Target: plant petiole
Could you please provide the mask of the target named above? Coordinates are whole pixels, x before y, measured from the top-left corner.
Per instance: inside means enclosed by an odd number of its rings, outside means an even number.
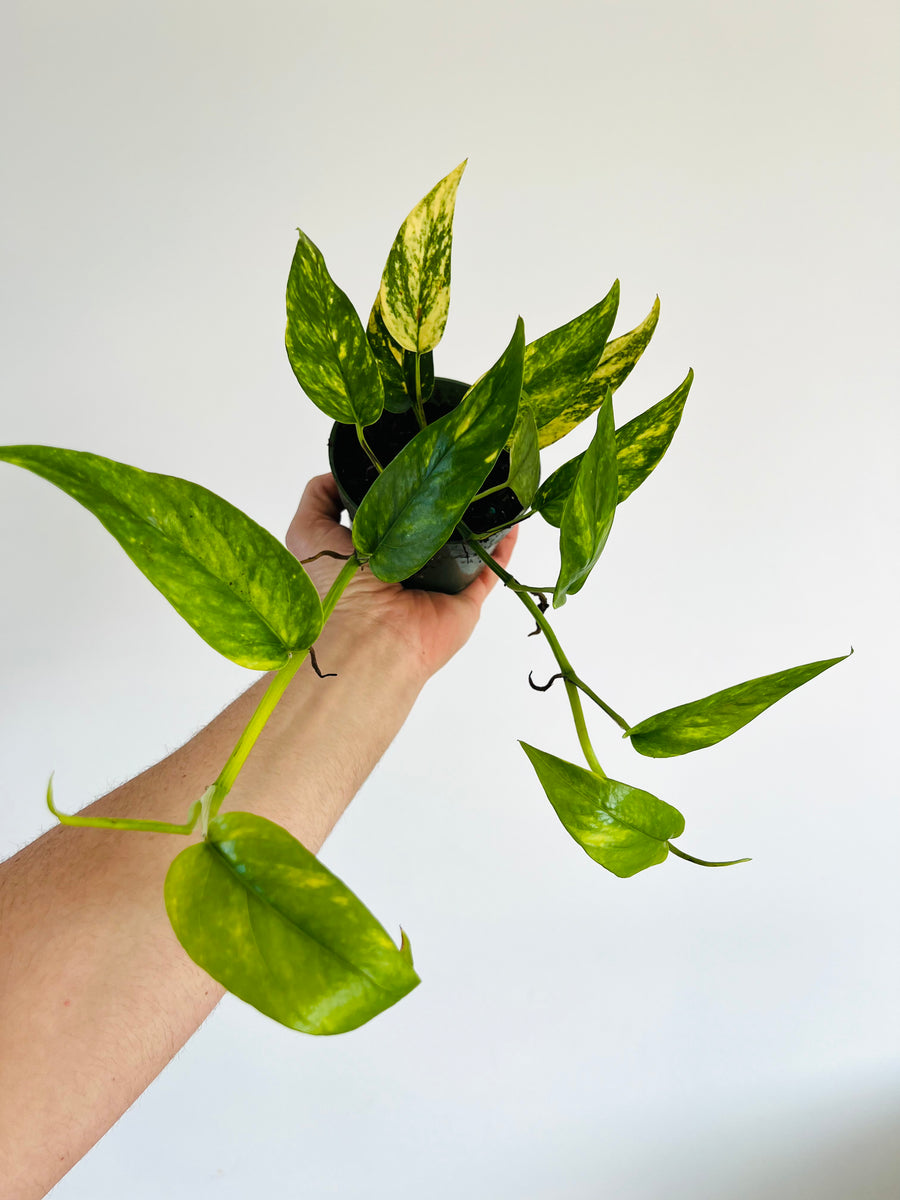
[[[580,745],[591,770],[602,777],[607,778],[593,749],[588,732],[578,688],[581,682],[575,674],[540,606],[515,578],[501,566],[479,543],[464,524],[459,527],[466,537],[470,546],[492,571],[509,587],[515,592],[534,618],[545,637],[556,660],[565,681],[566,690]]]
[[[415,416],[421,430],[425,428],[427,424],[424,414],[424,410],[422,396],[421,373],[421,355],[415,352],[415,393],[412,399]]]
[[[553,593],[554,589],[554,585],[544,586],[534,586],[517,583],[512,583],[506,585],[509,590],[516,592],[521,592],[528,593],[534,596],[546,596]]]
[[[512,526],[523,522],[536,514],[536,510],[531,510],[513,520],[476,534],[470,535],[482,540],[494,534],[511,528]],[[548,591],[554,591],[551,587]]]
[[[286,663],[275,673],[257,708],[240,737],[211,791],[208,804],[209,818],[214,817],[231,788],[271,714],[309,653],[309,649],[301,649],[293,652]],[[361,565],[358,555],[354,554],[343,566],[322,603],[323,624],[327,621],[345,588]]]
[[[626,733],[631,729],[628,723],[596,694],[586,683],[577,676],[573,676],[570,681],[599,707]]]
[[[64,814],[57,809],[54,802],[52,783],[52,774],[48,783],[46,799],[48,808],[61,824],[80,827],[188,835],[193,832],[202,816],[203,800],[195,801],[189,811],[188,820],[182,824],[152,820],[121,818],[87,817]]]
[[[749,857],[726,861],[716,862],[704,860],[693,856],[679,849],[669,840],[667,844],[670,851],[678,857],[695,864],[707,867],[726,867],[752,861]]]
[[[508,489],[508,482],[502,482],[504,483],[497,484],[478,493],[473,498],[472,503],[479,501],[491,495]]]
[[[383,468],[368,443],[365,436],[363,426],[357,423],[356,428],[358,440],[362,448],[380,475],[383,471]]]
[[[576,687],[569,679],[565,677],[565,686],[577,732],[578,739],[586,759],[594,773],[605,779],[607,777],[600,764],[593,749],[589,736],[579,693]]]

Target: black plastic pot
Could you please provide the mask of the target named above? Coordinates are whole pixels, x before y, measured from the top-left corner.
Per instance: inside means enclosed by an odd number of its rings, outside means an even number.
[[[354,425],[335,424],[329,438],[329,463],[343,503],[352,519],[378,473],[360,446]],[[450,539],[424,567],[402,583],[405,587],[454,594],[464,590],[484,568],[481,559],[467,547],[461,534],[456,529]],[[470,506],[464,515],[464,523],[475,532],[503,525],[508,526],[480,541],[487,551],[492,553],[523,509],[511,489],[504,489]],[[378,460],[385,466],[420,431],[412,410],[398,414],[386,410],[378,422],[366,428],[366,438]],[[426,416],[442,415],[457,406],[470,385],[437,377],[433,395],[426,407]],[[504,481],[508,475],[508,454],[503,451],[484,485],[486,489]]]

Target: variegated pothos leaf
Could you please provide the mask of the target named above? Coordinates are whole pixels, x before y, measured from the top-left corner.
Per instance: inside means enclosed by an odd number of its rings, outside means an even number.
[[[404,352],[391,337],[387,330],[382,317],[377,296],[369,316],[366,330],[366,335],[380,372],[384,389],[384,400],[385,408],[394,413],[404,412],[410,407],[411,401],[406,389],[403,366],[403,358]]]
[[[607,295],[590,309],[526,346],[523,385],[523,394],[533,409],[538,430],[542,431],[556,420],[563,418],[574,398],[578,396],[601,360],[618,308],[620,287],[617,279]],[[547,444],[539,434],[540,446]]]
[[[665,860],[668,853],[668,840],[682,835],[685,820],[678,810],[641,789],[601,776],[520,741],[563,826],[591,858],[620,878],[625,878]]]
[[[598,414],[596,432],[580,463],[574,484],[567,499],[560,526],[560,570],[553,597],[553,608],[561,607],[569,596],[578,592],[583,586],[606,544],[616,511],[617,495],[616,447],[612,397],[609,391]]]
[[[659,758],[679,755],[714,745],[739,730],[783,697],[849,656],[843,655],[835,658],[808,663],[732,686],[697,700],[658,713],[640,722],[626,732],[635,750],[646,756]]]
[[[320,251],[300,230],[289,276],[286,299],[287,310],[286,347],[291,366],[304,391],[317,406],[335,421],[366,426],[375,422],[383,411],[384,397],[380,373],[359,317],[349,299],[331,278]]]
[[[415,354],[402,348],[390,335],[382,317],[380,306],[380,298],[376,296],[365,332],[381,373],[385,394],[385,408],[392,412],[398,413],[406,411],[410,408],[415,390]],[[433,353],[429,351],[419,357],[419,378],[422,402],[427,402],[431,397],[434,387]]]
[[[287,662],[292,651],[306,649],[317,639],[322,626],[322,609],[317,591],[302,565],[276,538],[237,508],[204,487],[181,478],[149,472],[90,453],[51,447],[25,445],[0,447],[0,459],[32,471],[61,489],[95,515],[154,586],[209,645],[237,664],[256,670],[276,669]]]
[[[685,402],[693,380],[693,371],[689,371],[685,380],[673,393],[616,430],[618,487],[618,503],[622,502],[648,478],[665,453],[680,422]],[[539,487],[532,506],[550,525],[559,526],[567,499],[583,457],[583,452],[562,465]]]
[[[191,958],[237,996],[288,1027],[311,1034],[328,1035],[353,1030],[398,1001],[419,983],[405,934],[399,948],[360,900],[285,829],[262,817],[238,811],[217,815],[210,823],[205,840],[182,851],[171,864],[165,882],[165,907],[177,937]]]
[[[493,367],[470,388],[457,407],[419,432],[384,469],[363,499],[352,524],[354,546],[378,579],[393,583],[409,578],[431,558],[450,536],[493,466],[509,436],[517,413],[521,391],[524,333],[521,317],[509,345]]]
[[[538,447],[537,429],[534,414],[530,405],[523,395],[520,402],[519,411],[509,444],[510,464],[507,485],[514,493],[524,508],[530,505],[540,481],[540,459]]]
[[[466,164],[464,162],[442,180],[412,209],[399,230],[386,262],[379,294],[381,313],[388,331],[395,341],[406,350],[421,354],[434,349],[443,335],[449,309],[452,227],[457,188]]]
[[[636,328],[608,343],[596,368],[577,394],[570,397],[564,410],[539,426],[539,443],[541,449],[557,441],[588,417],[599,407],[607,390],[616,391],[628,376],[648,344],[657,325],[659,314],[659,301],[658,296],[647,318]]]

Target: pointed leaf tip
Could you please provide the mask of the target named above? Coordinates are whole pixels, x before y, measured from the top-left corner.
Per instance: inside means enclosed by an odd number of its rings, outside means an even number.
[[[32,471],[61,489],[91,512],[117,541],[140,570],[205,641],[224,656],[249,669],[269,670],[284,665],[292,650],[309,648],[321,631],[322,611],[317,591],[303,567],[277,539],[240,510],[206,488],[177,477],[153,473],[86,452],[36,445],[0,446],[0,459]]]
[[[846,655],[805,664],[738,684],[697,700],[665,710],[638,723],[627,732],[635,749],[643,755],[653,757],[671,757],[711,746],[736,732],[789,693],[850,656]]]
[[[177,937],[191,958],[233,993],[282,1024],[307,1033],[326,1035],[353,1030],[398,1001],[419,983],[405,934],[400,949],[355,895],[288,832],[272,822],[248,813],[229,812],[210,821],[207,840],[183,851],[171,865],[165,883],[165,905]]]
[[[520,741],[522,746],[563,826],[591,858],[620,878],[625,878],[665,860],[668,852],[668,839],[679,836],[684,830],[684,820],[680,812],[651,794],[617,781],[600,777],[594,773]]]
[[[381,313],[390,336],[404,349],[419,354],[432,350],[442,339],[449,308],[451,271],[452,229],[457,188],[466,164],[466,160],[441,180],[410,212],[398,231],[384,268],[379,295]]]
[[[348,297],[332,279],[321,252],[302,231],[298,229],[298,240],[291,266],[286,291],[287,318],[285,344],[291,367],[306,395],[331,419],[348,424],[370,425],[378,419],[384,407],[384,389],[376,361],[360,319]]]

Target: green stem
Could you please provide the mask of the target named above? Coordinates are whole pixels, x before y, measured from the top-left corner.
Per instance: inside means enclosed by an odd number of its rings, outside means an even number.
[[[277,671],[227,761],[214,785],[208,805],[209,818],[214,817],[231,788],[272,712],[308,655],[308,649],[294,651],[286,664]],[[361,565],[355,553],[343,566],[322,603],[323,623],[328,620],[345,588]]]
[[[62,824],[71,826],[186,835],[192,833],[201,817],[202,801],[198,800],[192,805],[186,822],[182,824],[152,820],[120,818],[86,817],[64,814],[57,809],[54,802],[51,776],[48,783],[46,799],[49,810]]]
[[[465,526],[461,525],[461,530],[467,538],[470,546],[506,585],[515,591],[521,601],[533,616],[546,639],[565,679],[566,690],[579,741],[586,760],[593,771],[602,777],[606,777],[590,741],[578,688],[577,678],[552,628],[538,605],[517,580],[495,561]]]
[[[577,687],[616,723],[626,734],[630,732],[630,727],[627,721],[617,713],[592,690],[580,677],[573,675],[570,680]]]
[[[359,443],[379,474],[383,473],[383,468],[366,440],[362,424],[356,423],[356,429]]]
[[[328,620],[343,592],[356,572],[363,564],[354,552],[346,562],[332,584],[322,604],[323,612],[323,624]]]
[[[420,429],[424,429],[427,423],[425,419],[422,396],[421,377],[421,354],[415,353],[415,394],[413,398],[413,406],[416,418],[419,425]]]
[[[594,772],[602,778],[607,778],[598,760],[591,744],[587,728],[580,696],[577,688],[566,677],[565,685],[580,744],[586,760]]]
[[[476,494],[471,503],[474,503],[495,493],[508,489],[508,482],[503,482],[486,489]]]
[[[522,522],[537,514],[532,510],[515,519],[494,527],[488,530],[472,535],[477,538],[483,540],[498,532],[512,528],[512,526]],[[546,590],[552,591],[552,587]]]
[[[730,866],[752,861],[749,857],[736,860],[717,862],[712,862],[695,857],[679,849],[671,841],[667,842],[668,848],[672,853],[681,858],[692,863],[706,867],[723,867]]]
[[[626,733],[630,732],[631,727],[626,720],[597,695],[575,672],[562,650],[550,625],[528,593],[553,592],[553,588],[529,588],[522,584],[506,571],[478,544],[477,538],[462,524],[460,528],[468,539],[471,547],[504,583],[508,589],[518,594],[523,603],[528,607],[546,638],[567,683],[571,683],[586,695]]]
[[[516,583],[514,584],[505,584],[510,591],[527,593],[533,595],[541,595],[552,594],[554,590],[554,585],[544,586],[533,586]]]

